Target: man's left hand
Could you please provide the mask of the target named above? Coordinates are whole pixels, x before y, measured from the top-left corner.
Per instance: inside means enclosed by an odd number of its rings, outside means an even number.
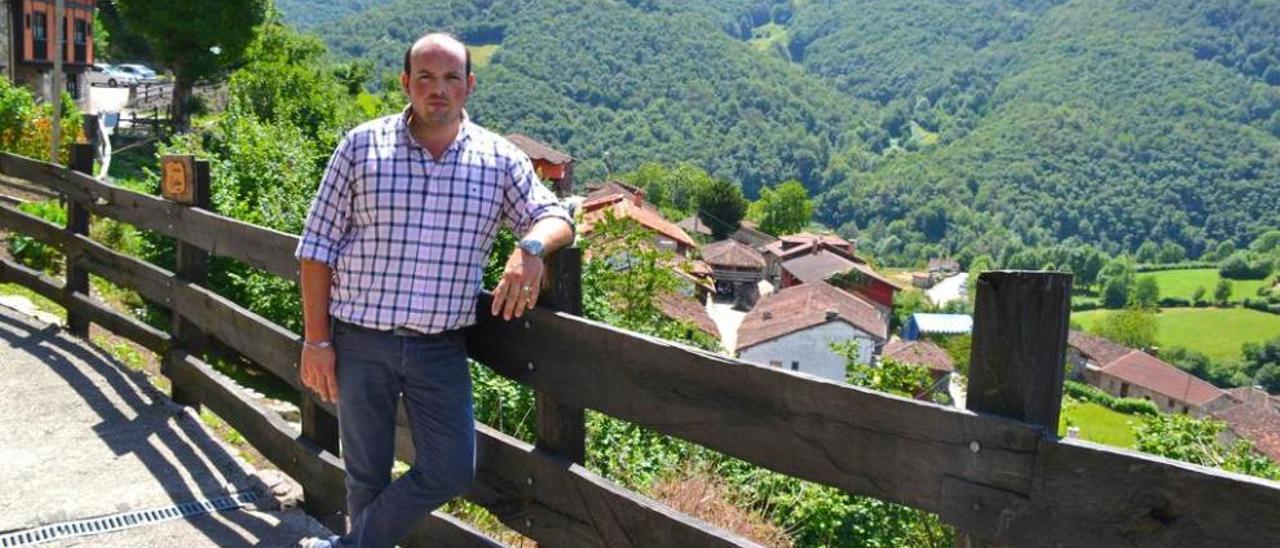
[[[544,270],[543,260],[518,248],[511,254],[506,264],[502,277],[494,291],[491,313],[496,316],[501,315],[505,321],[514,317],[520,317],[526,311],[533,308],[536,304]]]

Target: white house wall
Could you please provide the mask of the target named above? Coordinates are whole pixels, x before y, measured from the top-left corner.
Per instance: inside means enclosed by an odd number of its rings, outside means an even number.
[[[824,324],[799,331],[748,348],[740,353],[739,358],[765,365],[776,365],[791,371],[793,362],[799,362],[798,371],[841,382],[845,382],[845,362],[843,358],[831,350],[831,344],[857,339],[860,345],[858,361],[865,364],[871,362],[876,342],[870,335],[842,321],[833,321]]]

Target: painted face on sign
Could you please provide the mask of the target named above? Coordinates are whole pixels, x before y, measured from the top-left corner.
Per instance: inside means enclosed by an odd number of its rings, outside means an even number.
[[[186,188],[186,167],[184,163],[179,161],[172,161],[165,164],[164,168],[165,174],[164,180],[166,186],[169,190],[171,195],[180,195],[185,194]]]

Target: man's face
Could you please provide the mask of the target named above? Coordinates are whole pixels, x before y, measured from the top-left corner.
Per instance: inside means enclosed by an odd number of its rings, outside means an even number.
[[[401,75],[401,83],[410,100],[417,121],[430,127],[449,124],[460,119],[467,98],[474,84],[474,76],[465,73],[465,49],[460,43],[441,40],[426,42],[415,47],[410,57],[411,73]]]

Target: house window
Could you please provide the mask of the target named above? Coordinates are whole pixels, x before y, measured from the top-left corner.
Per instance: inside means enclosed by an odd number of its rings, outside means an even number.
[[[1121,397],[1128,397],[1129,391],[1129,385],[1126,383],[1121,383],[1120,394]]]
[[[794,371],[798,371],[799,367],[799,362],[797,361],[792,361],[791,364],[791,369]]]
[[[782,362],[778,360],[770,360],[769,365],[773,367],[780,368],[782,364]]]
[[[1183,405],[1181,410],[1182,414],[1187,414],[1188,412],[1189,411],[1187,406],[1185,405]]]
[[[33,60],[47,60],[49,57],[48,53],[47,34],[47,18],[45,13],[36,11],[31,13],[31,26],[33,42]]]

